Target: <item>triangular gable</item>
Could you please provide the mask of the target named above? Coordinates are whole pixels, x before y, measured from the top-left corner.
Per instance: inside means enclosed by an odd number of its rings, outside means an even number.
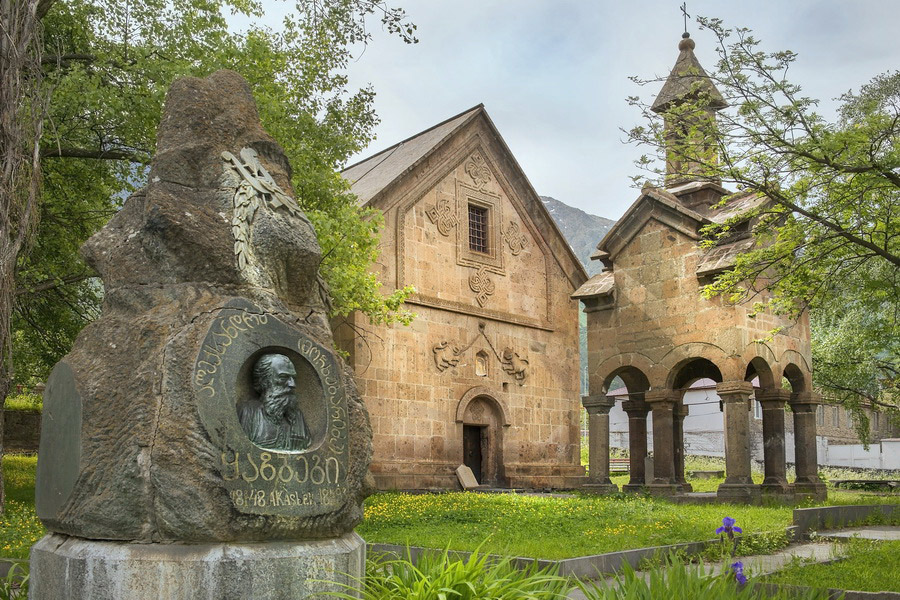
[[[480,120],[500,147],[501,159],[495,167],[509,169],[512,178],[524,183],[524,193],[515,195],[550,251],[576,289],[588,279],[587,273],[513,155],[483,106],[479,105],[451,118],[344,170],[341,175],[351,182],[351,191],[357,194],[361,205],[378,206],[388,190],[407,176],[453,138]]]
[[[458,130],[483,110],[484,105],[480,104],[386,149],[343,170],[341,175],[351,183],[351,190],[357,197],[360,205],[366,205],[372,201],[401,176],[412,169],[427,157]]]
[[[661,188],[645,187],[638,198],[626,212],[607,233],[597,246],[597,251],[591,256],[610,262],[614,261],[616,256],[642,229],[649,220],[654,219],[675,230],[695,240],[701,239],[698,232],[699,226],[709,223],[709,220],[699,213],[684,206],[675,195]]]

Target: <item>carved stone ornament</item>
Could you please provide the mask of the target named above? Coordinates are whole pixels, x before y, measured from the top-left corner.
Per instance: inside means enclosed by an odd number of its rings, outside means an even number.
[[[457,366],[460,360],[459,354],[460,354],[459,348],[450,346],[448,342],[444,341],[433,347],[433,350],[435,363],[439,371],[442,372],[448,368]]]
[[[487,165],[485,159],[479,154],[475,152],[465,165],[465,171],[471,178],[476,187],[482,190],[492,181],[493,177],[490,169]]]
[[[293,215],[309,223],[305,215],[296,204],[277,184],[259,160],[257,152],[251,148],[244,147],[239,153],[242,161],[226,150],[221,156],[240,177],[241,181],[233,199],[232,231],[234,239],[234,253],[237,259],[239,269],[244,272],[252,260],[252,252],[250,244],[250,231],[254,216],[261,204],[273,209],[283,208]]]
[[[476,293],[476,299],[481,308],[485,305],[489,296],[493,295],[495,291],[495,284],[490,279],[487,274],[486,268],[482,265],[475,273],[471,274],[468,281],[471,290]]]
[[[500,362],[502,370],[513,377],[519,385],[523,385],[526,378],[529,361],[510,348],[505,348],[502,353],[497,352],[493,344],[485,333],[485,323],[479,323],[479,333],[463,347],[452,345],[447,341],[443,341],[433,347],[435,363],[439,371],[443,372],[447,369],[458,365],[462,356],[482,337],[496,358]]]
[[[526,371],[528,364],[528,360],[519,356],[520,355],[509,348],[505,348],[502,354],[501,361],[503,370],[514,377],[519,382],[523,382],[526,376]]]
[[[514,221],[510,221],[509,225],[502,233],[503,238],[509,246],[511,252],[514,256],[518,256],[527,246],[528,241],[526,236],[521,231],[518,223]]]
[[[426,210],[426,214],[429,218],[437,227],[442,236],[449,236],[453,228],[457,226],[458,220],[454,210],[449,201],[445,198],[439,198],[434,205]]]

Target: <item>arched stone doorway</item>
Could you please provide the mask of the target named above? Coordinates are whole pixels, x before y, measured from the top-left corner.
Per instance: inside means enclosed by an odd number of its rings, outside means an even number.
[[[469,466],[480,484],[496,487],[503,487],[507,485],[503,454],[504,429],[509,426],[506,407],[497,393],[483,387],[478,387],[469,390],[460,401],[457,410],[457,422],[460,428],[459,433],[462,439],[462,464]]]

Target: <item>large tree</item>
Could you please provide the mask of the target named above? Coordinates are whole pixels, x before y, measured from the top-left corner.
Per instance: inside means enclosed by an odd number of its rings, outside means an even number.
[[[349,58],[369,41],[368,25],[372,16],[405,41],[414,42],[414,29],[402,11],[379,0],[299,0],[278,31],[252,25],[238,32],[230,28],[228,14],[241,14],[252,21],[263,14],[263,3],[255,0],[142,0],[57,0],[43,20],[43,87],[50,99],[40,147],[43,188],[40,200],[41,225],[30,252],[18,257],[16,277],[16,308],[13,319],[17,381],[41,380],[55,361],[66,352],[82,326],[96,315],[102,290],[78,256],[77,248],[115,212],[129,192],[142,184],[155,144],[155,134],[166,89],[177,76],[206,74],[221,68],[231,68],[247,78],[257,99],[263,125],[282,144],[292,164],[298,200],[315,225],[325,255],[321,270],[331,289],[336,314],[360,309],[374,320],[409,319],[401,306],[407,290],[383,294],[368,268],[376,253],[380,214],[359,208],[336,169],[371,140],[375,119],[372,89],[349,90],[345,71]]]
[[[652,112],[648,103],[632,97],[631,102],[642,109],[647,124],[630,130],[629,139],[653,148],[660,159],[675,159],[692,166],[694,179],[719,181],[741,193],[755,191],[771,201],[737,220],[707,229],[707,245],[729,235],[738,221],[750,216],[757,243],[752,250],[738,257],[736,266],[704,289],[707,295],[723,294],[734,301],[757,301],[768,309],[796,316],[809,309],[813,330],[815,384],[833,400],[841,402],[856,414],[861,433],[867,424],[864,407],[886,410],[897,418],[900,323],[900,149],[900,72],[879,75],[857,92],[845,92],[835,119],[827,119],[818,112],[818,101],[804,95],[800,86],[786,77],[796,55],[790,51],[764,52],[748,29],[728,29],[719,20],[702,18],[697,21],[715,37],[719,61],[709,76],[729,107],[715,112],[718,102],[698,86],[691,101],[671,108],[666,116],[687,134],[674,143],[660,116]],[[645,155],[639,164],[654,171],[654,161]]]

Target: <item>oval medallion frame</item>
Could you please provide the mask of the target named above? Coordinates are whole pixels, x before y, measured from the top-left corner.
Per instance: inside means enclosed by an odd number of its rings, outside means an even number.
[[[213,319],[199,348],[193,371],[192,383],[200,419],[218,453],[216,462],[223,485],[237,510],[251,514],[305,517],[335,511],[346,502],[349,453],[347,399],[339,364],[333,352],[303,333],[246,301],[233,301],[219,311]],[[309,415],[321,434],[313,433],[311,448],[301,451],[281,451],[263,448],[251,442],[238,420],[237,405],[247,399],[238,397],[248,389],[249,365],[262,353],[277,352],[288,355],[299,371],[315,373],[319,383],[306,389],[320,390],[322,399],[305,399],[304,410],[319,408],[323,413]]]

